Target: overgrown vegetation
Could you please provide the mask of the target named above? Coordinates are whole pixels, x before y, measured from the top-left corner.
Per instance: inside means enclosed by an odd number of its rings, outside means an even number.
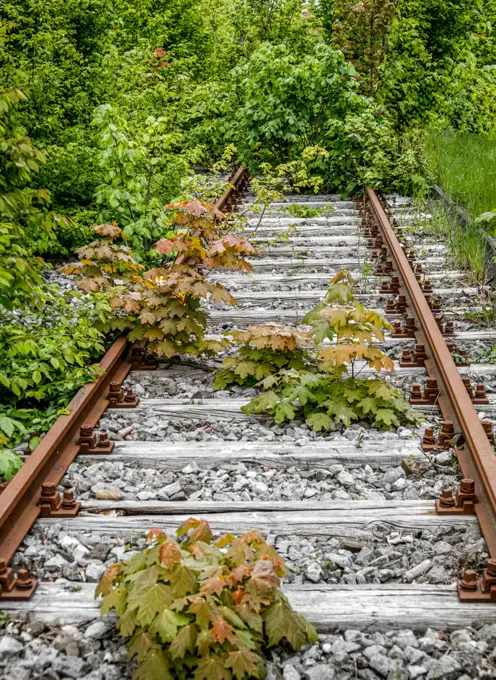
[[[303,617],[293,610],[279,588],[281,576],[287,573],[287,568],[273,547],[267,544],[259,532],[252,531],[237,537],[228,533],[215,540],[207,521],[190,518],[176,531],[176,540],[153,528],[148,534],[149,547],[126,561],[112,565],[102,577],[96,591],[96,597],[102,595],[101,612],[106,615],[113,609],[119,618],[118,626],[121,636],[129,639],[129,656],[139,663],[132,680],[162,680],[191,677],[195,680],[265,678],[265,664],[263,650],[283,642],[296,651],[304,644],[317,641],[316,631]]]
[[[476,284],[484,284],[486,280],[486,243],[475,223],[462,226],[455,212],[443,204],[442,200],[436,200],[422,193],[415,198],[413,209],[415,217],[405,228],[415,233],[421,233],[427,236],[435,236],[448,246],[448,260],[452,268],[465,270],[469,278]]]
[[[79,297],[70,304],[56,286],[45,286],[42,279],[43,260],[35,254],[41,243],[45,250],[57,243],[56,228],[70,229],[69,220],[49,210],[50,194],[46,189],[35,189],[32,185],[34,177],[46,161],[44,154],[34,147],[22,128],[17,125],[16,108],[25,97],[19,90],[5,90],[0,93],[0,379],[0,477],[8,481],[20,467],[20,458],[11,448],[27,436],[32,449],[78,388],[96,374],[97,367],[92,364],[103,350],[105,337],[94,326],[95,318],[103,317],[108,307],[106,300],[96,297],[90,301]]]
[[[241,385],[253,386],[268,377],[278,373],[284,369],[294,369],[298,371],[311,371],[315,369],[316,363],[315,358],[310,353],[311,340],[310,335],[300,329],[275,323],[269,323],[250,327],[245,331],[238,331],[230,334],[234,343],[239,345],[236,354],[228,356],[223,360],[223,369],[217,372],[213,383],[214,389],[222,389],[234,383]]]
[[[227,219],[213,205],[194,199],[188,202],[169,205],[172,214],[171,223],[177,227],[177,233],[168,239],[161,239],[155,247],[162,260],[160,265],[144,272],[144,267],[136,262],[133,252],[124,242],[124,232],[115,224],[105,224],[93,228],[101,238],[78,250],[80,262],[65,269],[65,273],[76,273],[81,277],[78,286],[87,291],[105,291],[112,311],[102,324],[105,330],[126,330],[131,341],[144,341],[146,348],[159,356],[171,357],[175,354],[192,354],[217,352],[224,346],[218,341],[204,339],[207,322],[206,313],[200,307],[202,299],[235,305],[236,301],[221,284],[208,282],[204,272],[217,268],[250,271],[251,267],[243,256],[257,254],[256,249],[245,239],[235,236],[218,225]]]
[[[479,228],[492,236],[496,236],[496,201],[494,195],[494,188],[496,181],[496,135],[492,135],[444,130],[430,135],[428,148],[432,165],[437,181],[444,189],[468,214],[474,221],[474,225],[466,231],[469,241],[478,242],[480,251],[485,247],[483,241],[478,234]]]
[[[236,354],[226,358],[214,381],[214,387],[221,389],[232,383],[255,385],[263,390],[242,408],[247,414],[267,412],[279,423],[300,417],[316,431],[330,430],[339,424],[349,425],[355,421],[368,421],[377,427],[386,429],[404,422],[417,422],[417,416],[398,391],[382,378],[357,378],[366,365],[378,374],[381,370],[392,371],[394,367],[392,360],[373,343],[384,339],[384,332],[392,328],[381,314],[366,309],[355,300],[353,290],[355,282],[349,273],[342,269],[332,280],[325,299],[303,318],[303,322],[311,327],[309,333],[276,324],[249,327],[248,331],[235,333],[235,340],[242,343]]]

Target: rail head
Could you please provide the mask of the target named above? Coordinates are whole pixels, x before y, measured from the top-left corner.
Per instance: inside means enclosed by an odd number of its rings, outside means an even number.
[[[215,207],[222,212],[227,209],[228,204],[234,195],[235,195],[242,189],[246,182],[247,176],[247,172],[244,166],[240,165],[234,174],[229,180],[229,185],[223,194],[215,203]]]
[[[101,375],[96,380],[81,387],[68,406],[69,414],[60,416],[0,495],[0,558],[8,562],[39,515],[40,509],[38,504],[43,484],[58,484],[63,475],[78,453],[79,430],[82,425],[88,424],[94,427],[108,404],[107,395],[110,381],[122,382],[131,368],[130,355],[130,345],[126,337],[121,337],[115,341],[100,362]]]
[[[374,190],[367,187],[366,193],[376,219],[380,227],[403,285],[403,290],[410,302],[411,309],[419,324],[421,339],[425,344],[429,358],[428,369],[438,380],[440,391],[440,404],[444,416],[450,418],[463,436],[465,441],[457,450],[459,463],[464,476],[474,479],[479,500],[475,508],[491,555],[496,556],[496,457],[447,345],[404,251]]]

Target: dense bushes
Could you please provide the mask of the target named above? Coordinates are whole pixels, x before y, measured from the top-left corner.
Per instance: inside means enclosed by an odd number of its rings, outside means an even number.
[[[324,177],[327,188],[351,193],[368,183],[380,188],[395,188],[407,190],[412,182],[423,182],[424,163],[419,140],[413,135],[397,136],[393,122],[386,110],[372,99],[360,93],[356,69],[344,59],[343,54],[322,43],[315,43],[311,52],[302,59],[283,45],[276,46],[264,43],[246,64],[237,68],[235,74],[239,105],[235,121],[235,133],[240,157],[254,171],[262,161],[273,163],[299,158],[305,148],[318,146],[326,151],[313,170]]]

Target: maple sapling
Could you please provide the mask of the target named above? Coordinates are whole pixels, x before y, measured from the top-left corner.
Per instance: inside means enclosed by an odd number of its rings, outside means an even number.
[[[325,298],[302,321],[310,326],[309,334],[312,338],[320,360],[319,366],[311,372],[286,368],[263,379],[258,385],[263,391],[241,409],[247,414],[267,412],[279,423],[300,417],[316,431],[329,430],[339,424],[349,425],[357,421],[367,421],[380,428],[386,429],[392,426],[399,426],[401,422],[418,423],[418,416],[397,390],[379,376],[366,379],[357,379],[358,375],[366,364],[376,372],[383,370],[393,371],[394,367],[392,360],[373,343],[384,339],[384,332],[391,328],[386,319],[375,311],[366,309],[355,301],[353,290],[355,283],[350,273],[341,269],[332,280]],[[334,344],[321,346],[327,340]],[[362,367],[357,371],[357,366],[361,363]]]
[[[191,677],[195,680],[265,678],[264,650],[284,641],[296,651],[304,644],[317,641],[316,631],[303,617],[293,610],[279,588],[281,577],[287,573],[287,568],[273,547],[267,544],[258,531],[251,531],[237,537],[228,533],[215,540],[207,521],[190,518],[176,532],[176,539],[167,536],[159,529],[152,529],[147,536],[149,547],[125,561],[110,566],[100,580],[94,596],[101,597],[101,614],[107,614],[113,609],[118,617],[117,626],[122,637],[128,638],[129,656],[139,663],[132,680],[177,680]]]
[[[257,255],[258,251],[246,240],[225,232],[224,224],[227,218],[215,206],[197,199],[167,206],[173,213],[173,225],[177,232],[170,238],[161,239],[156,245],[157,252],[163,256],[161,266],[147,271],[133,259],[132,250],[117,240],[124,239],[123,233],[116,224],[99,226],[94,229],[101,239],[77,251],[81,260],[80,264],[65,269],[65,273],[78,273],[82,278],[78,286],[84,290],[93,292],[105,290],[113,313],[107,320],[106,325],[109,329],[127,330],[129,339],[146,344],[148,351],[170,358],[175,354],[217,353],[226,347],[226,342],[204,339],[208,318],[201,305],[202,300],[235,305],[236,301],[221,284],[207,281],[205,271],[218,268],[250,271],[251,267],[244,257],[248,255]]]
[[[268,323],[259,325],[250,326],[246,331],[237,331],[230,334],[239,346],[236,354],[226,357],[223,361],[223,369],[217,372],[213,383],[214,389],[223,389],[227,386],[234,383],[252,386],[271,375],[278,373],[280,370],[290,368],[309,371],[315,370],[316,362],[310,351],[312,344],[310,335],[301,329],[291,327],[276,323]]]

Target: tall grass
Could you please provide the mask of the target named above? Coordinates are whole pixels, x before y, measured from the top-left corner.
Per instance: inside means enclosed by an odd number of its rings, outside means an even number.
[[[427,148],[433,171],[439,185],[460,205],[474,218],[482,213],[496,209],[496,136],[484,135],[446,130],[429,133]]]
[[[417,209],[419,216],[410,227],[413,231],[421,231],[426,235],[439,237],[440,242],[448,246],[449,251],[448,262],[455,269],[461,269],[467,272],[468,277],[473,284],[485,284],[486,245],[477,228],[473,223],[465,227],[461,226],[455,216],[438,200],[419,195],[417,199]],[[428,214],[429,218],[421,218],[422,213]]]
[[[485,135],[445,130],[430,132],[427,139],[427,153],[433,174],[437,182],[448,195],[474,219],[482,213],[496,210],[496,135]],[[484,283],[485,271],[486,243],[480,232],[480,228],[492,235],[496,235],[496,221],[481,224],[479,228],[473,222],[465,227],[461,227],[453,214],[447,213],[440,219],[441,225],[437,233],[443,233],[449,244],[453,262],[458,266],[468,271],[473,279],[479,283]]]

